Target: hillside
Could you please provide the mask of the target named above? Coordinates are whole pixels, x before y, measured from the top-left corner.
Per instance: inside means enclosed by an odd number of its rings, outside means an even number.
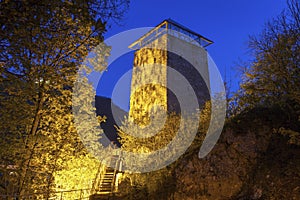
[[[110,141],[108,141],[103,138],[101,139],[101,143],[105,146],[106,146],[112,142],[113,142],[119,146],[121,145],[117,139],[118,137],[116,128],[114,126],[118,124],[120,125],[122,120],[127,116],[127,112],[121,109],[121,108],[114,104],[110,98],[100,96],[96,96],[95,99],[96,114],[100,116],[104,116],[106,117],[106,121],[105,123],[101,123],[101,127],[103,130],[105,134]]]
[[[221,136],[217,144],[209,155],[202,159],[198,159],[198,154],[199,148],[191,148],[177,161],[170,166],[158,171],[140,175],[136,175],[137,180],[143,180],[147,183],[140,182],[130,186],[129,179],[122,182],[119,188],[119,192],[114,199],[140,199],[193,200],[197,199],[206,200],[229,200],[272,199],[300,199],[300,146],[292,143],[291,138],[277,132],[281,128],[292,128],[296,131],[299,131],[300,124],[296,118],[287,118],[283,111],[275,107],[271,108],[257,108],[243,112],[227,121]]]
[[[277,110],[260,108],[252,110],[235,117],[234,119],[227,123],[225,128],[218,143],[210,154],[204,159],[198,159],[196,152],[190,156],[182,159],[176,171],[176,186],[175,199],[230,199],[234,200],[263,199],[300,199],[300,146],[290,143],[289,138],[276,132],[283,124],[286,128],[290,125],[299,127],[299,122],[289,122],[282,113]]]

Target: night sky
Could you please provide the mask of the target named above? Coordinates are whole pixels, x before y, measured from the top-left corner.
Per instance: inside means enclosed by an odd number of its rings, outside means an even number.
[[[237,68],[237,64],[240,60],[244,61],[248,61],[252,58],[247,49],[247,43],[249,35],[256,35],[260,33],[265,23],[278,15],[286,6],[285,0],[229,0],[225,1],[219,0],[187,0],[183,1],[175,0],[156,0],[146,1],[132,0],[128,12],[120,23],[121,25],[114,24],[110,27],[105,35],[105,40],[114,35],[127,30],[143,27],[154,27],[164,20],[170,18],[215,42],[206,48],[218,67],[223,78],[229,85],[231,91],[236,91],[240,80]],[[122,84],[123,89],[119,90],[112,95],[115,84],[120,78],[125,73],[133,67],[133,51],[121,57],[111,64],[101,77],[97,89],[97,95],[109,97],[119,106],[125,110],[128,110],[130,83],[130,72],[127,76],[125,83]]]

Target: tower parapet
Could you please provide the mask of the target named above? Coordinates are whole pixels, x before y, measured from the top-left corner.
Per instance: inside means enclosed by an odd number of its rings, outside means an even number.
[[[150,111],[154,111],[159,106],[169,112],[175,112],[180,113],[180,106],[175,93],[171,91],[169,86],[176,84],[178,81],[171,71],[175,70],[187,80],[195,93],[200,108],[209,98],[209,78],[207,52],[204,48],[213,43],[212,41],[172,20],[169,19],[164,21],[130,45],[129,48],[135,49],[134,62],[131,86],[130,105],[129,118],[145,124],[150,121],[149,114]],[[188,96],[190,88],[179,86],[176,91],[183,95],[187,93],[185,101],[186,105],[193,102]]]
[[[171,35],[175,37],[197,46],[204,47],[204,48],[208,46],[214,42],[201,35],[178,23],[171,19],[166,19],[154,28],[137,40],[130,45],[129,48],[134,49],[134,50],[139,49],[145,46],[160,37],[165,34]]]

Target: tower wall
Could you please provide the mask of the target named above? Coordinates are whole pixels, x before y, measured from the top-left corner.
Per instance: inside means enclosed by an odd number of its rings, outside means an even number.
[[[166,88],[161,86],[161,84],[167,84],[167,72],[166,68],[167,60],[167,34],[157,39],[140,49],[135,52],[134,59],[134,63],[132,75],[131,86],[130,105],[129,118],[142,123],[147,123],[149,118],[149,111],[156,108],[155,105],[160,105],[163,109],[167,109],[167,93]]]
[[[207,55],[207,51],[203,48],[190,43],[170,35],[168,35],[168,39],[167,46],[168,50],[167,57],[167,65],[171,68],[175,70],[180,74],[188,81],[196,95],[200,109],[208,99],[209,101],[209,77]],[[176,94],[180,94],[182,96],[186,98],[180,103],[186,104],[185,108],[193,104],[193,100],[190,96],[190,88],[185,85],[176,85],[180,81],[175,78],[169,70],[167,74],[167,85],[171,86],[172,85],[176,86]],[[168,111],[180,112],[180,106],[178,101],[175,95],[170,91],[168,91],[167,96],[168,107]],[[190,110],[190,112],[195,112],[194,110]]]
[[[203,48],[192,44],[168,34],[164,34],[135,52],[134,63],[131,86],[130,105],[129,117],[134,120],[144,123],[149,122],[149,111],[154,110],[156,105],[160,106],[164,109],[170,112],[174,111],[180,114],[180,106],[175,94],[167,88],[172,84],[176,86],[177,81],[168,68],[169,67],[177,71],[187,79],[195,92],[200,108],[208,98],[209,100],[209,92],[205,82],[209,83],[208,73],[207,54],[206,50]],[[189,97],[188,87],[178,85],[176,92],[186,96],[183,102],[190,105],[192,101]],[[166,85],[167,87],[160,86],[162,84]],[[199,74],[198,69],[204,77]]]

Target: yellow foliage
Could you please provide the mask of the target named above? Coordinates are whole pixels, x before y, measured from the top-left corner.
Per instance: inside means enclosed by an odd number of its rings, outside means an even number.
[[[100,162],[93,158],[88,155],[83,155],[78,157],[74,157],[67,161],[65,169],[56,172],[54,176],[55,188],[56,192],[74,190],[78,190],[83,189],[84,194],[81,195],[87,196],[89,191],[84,189],[89,189],[91,188],[99,166]],[[63,194],[65,199],[74,199],[79,198],[80,192],[69,192]]]

